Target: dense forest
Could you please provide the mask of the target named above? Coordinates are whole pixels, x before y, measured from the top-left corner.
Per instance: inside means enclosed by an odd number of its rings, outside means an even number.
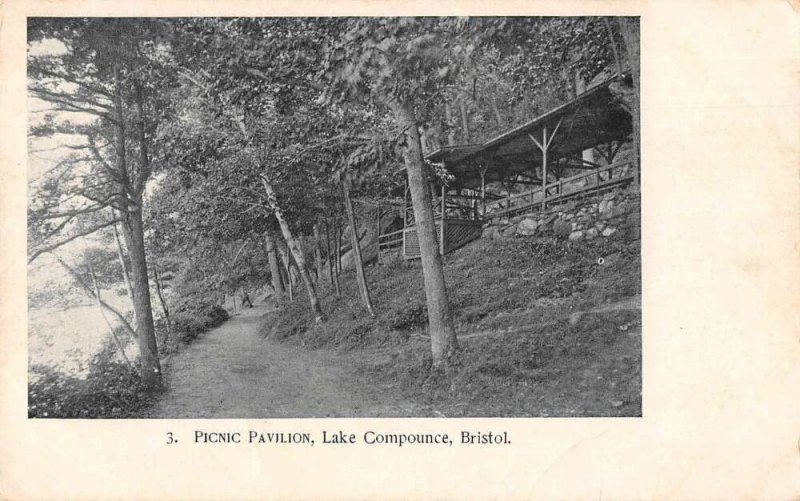
[[[364,232],[384,207],[397,207],[407,184],[419,236],[420,258],[415,268],[402,268],[422,301],[391,313],[393,325],[420,324],[426,334],[427,377],[453,378],[461,362],[459,334],[462,313],[454,313],[454,291],[438,247],[428,178],[448,176],[441,166],[425,160],[425,154],[448,145],[482,143],[573,98],[595,82],[624,76],[631,84],[617,97],[633,118],[632,155],[638,151],[639,25],[635,18],[28,18],[29,146],[28,262],[31,279],[28,294],[31,316],[78,308],[101,316],[102,323],[80,325],[97,332],[101,342],[88,356],[80,375],[66,373],[58,364],[30,363],[29,414],[33,416],[103,417],[136,415],[164,387],[162,362],[203,333],[259,301],[295,317],[309,317],[308,333],[325,331],[336,301],[351,300],[353,323],[384,326],[389,271],[367,266]],[[59,325],[40,326],[52,346]],[[269,330],[289,321],[286,315],[272,318]],[[580,251],[570,248],[565,255],[577,259]]]

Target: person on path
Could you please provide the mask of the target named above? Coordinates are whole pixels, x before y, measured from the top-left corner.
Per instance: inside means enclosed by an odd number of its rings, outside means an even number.
[[[250,298],[248,293],[245,291],[242,292],[241,306],[244,307],[245,303],[247,303],[248,307],[252,309],[253,305]]]

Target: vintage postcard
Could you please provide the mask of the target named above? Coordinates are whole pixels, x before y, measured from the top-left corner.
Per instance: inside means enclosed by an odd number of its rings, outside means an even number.
[[[0,499],[793,499],[800,496],[800,260],[800,17],[796,3],[766,0],[725,5],[714,2],[530,2],[518,4],[365,2],[323,3],[192,2],[5,2],[0,26],[1,200]]]

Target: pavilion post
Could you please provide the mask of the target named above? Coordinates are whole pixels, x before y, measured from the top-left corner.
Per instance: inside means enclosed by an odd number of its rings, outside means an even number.
[[[446,192],[446,184],[442,181],[441,194],[441,213],[440,236],[440,253],[443,257],[445,253],[445,214]]]
[[[545,125],[542,132],[542,145],[540,146],[542,153],[542,189],[543,193],[542,206],[542,211],[544,211],[546,207],[547,189],[547,152],[548,148],[547,133],[547,128]]]
[[[481,214],[482,218],[485,218],[486,212],[486,202],[485,197],[486,193],[485,188],[485,178],[486,168],[482,167],[480,170],[481,180],[481,200],[482,210],[481,208],[482,213]]]

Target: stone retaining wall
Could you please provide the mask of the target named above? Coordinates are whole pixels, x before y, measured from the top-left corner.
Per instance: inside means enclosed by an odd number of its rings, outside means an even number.
[[[521,236],[533,236],[556,235],[572,241],[589,240],[600,238],[621,238],[634,240],[640,238],[640,194],[636,186],[626,189],[620,189],[604,194],[581,200],[572,201],[550,207],[543,212],[536,212],[514,217],[507,221],[484,226],[482,238],[500,239]]]

